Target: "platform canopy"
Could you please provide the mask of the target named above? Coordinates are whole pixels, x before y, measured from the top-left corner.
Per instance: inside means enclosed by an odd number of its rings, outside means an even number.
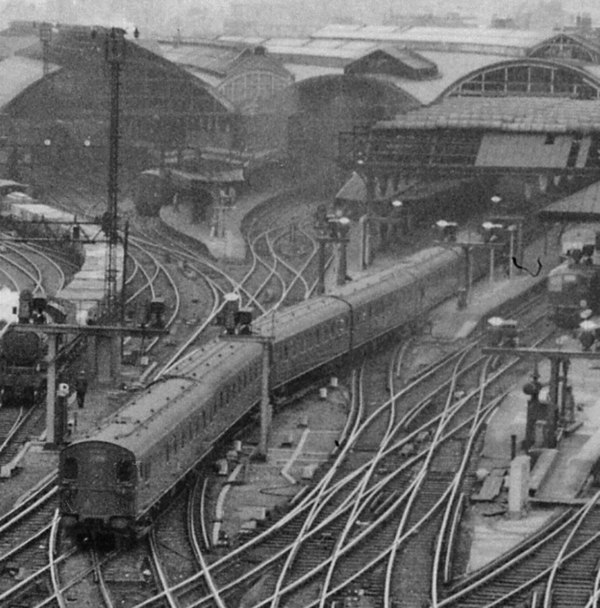
[[[555,222],[579,222],[600,221],[600,180],[577,192],[550,205],[543,210],[538,215],[542,221]]]
[[[440,129],[483,129],[489,131],[532,133],[551,133],[558,134],[576,132],[587,133],[600,130],[600,105],[597,100],[576,100],[565,97],[458,97],[447,99],[440,103],[410,111],[389,121],[381,121],[374,127],[377,131],[407,129],[433,130]]]

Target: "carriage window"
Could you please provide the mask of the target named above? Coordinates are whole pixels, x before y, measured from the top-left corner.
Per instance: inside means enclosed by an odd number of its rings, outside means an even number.
[[[169,446],[168,441],[165,447],[166,461],[169,462],[170,457],[170,453]]]
[[[122,460],[117,463],[116,468],[116,476],[118,482],[129,482],[134,479],[135,471],[135,467],[133,461],[128,461]]]
[[[68,457],[64,459],[63,471],[63,475],[65,479],[77,479],[78,475],[78,464],[76,459],[72,457]]]

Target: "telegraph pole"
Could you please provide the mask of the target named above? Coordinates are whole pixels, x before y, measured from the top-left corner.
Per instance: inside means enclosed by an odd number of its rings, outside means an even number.
[[[43,75],[46,76],[49,74],[49,64],[48,55],[49,45],[51,40],[52,34],[52,27],[50,23],[45,22],[40,24],[39,29],[39,37],[42,44],[43,62]]]
[[[108,204],[103,227],[107,235],[108,241],[105,280],[105,295],[107,303],[107,311],[109,318],[115,317],[119,309],[117,278],[117,250],[118,236],[117,232],[118,210],[118,179],[119,159],[118,155],[119,141],[119,108],[120,74],[125,52],[124,30],[117,28],[112,28],[106,39],[106,60],[109,64],[110,94],[109,152],[108,183]]]

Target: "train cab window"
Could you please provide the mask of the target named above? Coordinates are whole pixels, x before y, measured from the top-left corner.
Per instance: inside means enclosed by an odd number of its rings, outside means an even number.
[[[133,481],[135,477],[135,466],[133,461],[127,460],[122,460],[117,462],[116,469],[116,474],[117,482],[124,483]]]
[[[77,479],[78,475],[78,464],[77,460],[73,457],[68,457],[64,459],[63,470],[63,477],[66,479]]]

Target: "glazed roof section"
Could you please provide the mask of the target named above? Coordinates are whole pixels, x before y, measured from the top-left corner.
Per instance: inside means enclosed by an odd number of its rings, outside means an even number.
[[[44,77],[43,68],[43,62],[29,58],[15,55],[0,61],[0,80],[3,85],[0,91],[0,108],[5,106],[31,85],[40,80]],[[53,72],[58,70],[58,67],[50,63],[48,71]]]
[[[328,39],[373,41],[405,44],[416,50],[423,49],[497,54],[515,56],[526,56],[529,50],[551,37],[555,33],[549,30],[521,30],[481,28],[409,27],[338,25],[329,25],[312,35],[312,39]]]
[[[600,131],[600,105],[597,100],[572,100],[567,98],[529,97],[449,98],[438,104],[410,111],[389,121],[382,121],[376,125],[376,129],[445,129],[449,128],[466,129],[478,128],[482,129],[512,132],[532,132],[555,133]]]
[[[237,43],[223,44],[216,43],[188,44],[161,43],[160,48],[162,53],[165,58],[174,63],[188,67],[207,71],[217,75],[224,76],[232,63],[238,58],[245,49],[250,48],[249,45]]]
[[[506,60],[508,56],[519,58],[527,51],[550,37],[549,32],[541,32],[502,30],[481,30],[473,28],[461,28],[458,32],[468,32],[472,43],[478,31],[478,37],[485,40],[489,31],[500,32],[506,37],[506,46],[495,46],[495,54],[487,47],[470,46],[469,53],[459,46],[446,44],[443,37],[440,43],[421,47],[412,43],[410,37],[398,35],[406,31],[399,28],[391,28],[399,31],[396,38],[390,35],[390,28],[382,29],[387,36],[376,38],[380,28],[362,28],[358,26],[329,26],[319,32],[338,31],[368,31],[374,36],[371,40],[346,38],[290,38],[218,37],[219,41],[263,45],[274,56],[279,57],[286,65],[287,69],[295,73],[297,81],[335,73],[331,70],[342,70],[351,63],[378,49],[392,50],[402,55],[404,49],[417,50],[419,55],[437,66],[439,78],[427,80],[414,80],[407,78],[388,78],[390,82],[407,92],[424,104],[432,103],[452,84],[474,71]],[[411,28],[415,41],[426,34],[432,38],[436,36],[458,36],[454,28]],[[293,65],[308,66],[303,70],[295,70]],[[501,39],[500,33],[496,33],[492,40]],[[521,46],[514,47],[515,40],[520,40]]]
[[[419,51],[419,55],[437,66],[439,77],[428,80],[417,80],[395,77],[385,77],[385,79],[412,96],[425,105],[432,103],[447,89],[453,85],[459,79],[477,70],[496,64],[506,58],[502,56],[482,54],[447,52]]]

